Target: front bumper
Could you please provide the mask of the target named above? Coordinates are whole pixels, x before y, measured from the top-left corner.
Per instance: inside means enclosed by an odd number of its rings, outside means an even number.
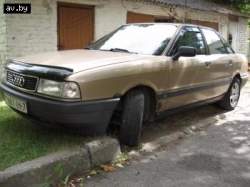
[[[27,102],[27,106],[28,112],[27,114],[20,112],[14,109],[13,110],[23,117],[36,123],[47,126],[53,128],[57,128],[68,131],[76,132],[87,135],[105,134],[106,131],[114,110],[120,99],[116,98],[110,99],[93,101],[81,102],[68,102],[56,101],[44,98],[21,92],[11,88],[0,82],[0,94],[4,95],[6,93]]]

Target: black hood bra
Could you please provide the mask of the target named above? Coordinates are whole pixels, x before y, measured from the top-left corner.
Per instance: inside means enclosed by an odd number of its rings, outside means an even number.
[[[66,78],[67,77],[73,73],[73,69],[66,68],[62,67],[49,66],[41,65],[28,64],[24,62],[16,61],[12,59],[11,59],[6,62],[5,67],[8,70],[16,72],[24,75],[28,75],[51,80],[60,81],[64,81]]]

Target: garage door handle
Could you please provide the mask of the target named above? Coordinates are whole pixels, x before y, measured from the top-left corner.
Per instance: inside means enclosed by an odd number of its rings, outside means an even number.
[[[205,61],[205,65],[208,67],[206,68],[210,68],[211,64],[212,63],[208,61],[206,63]]]

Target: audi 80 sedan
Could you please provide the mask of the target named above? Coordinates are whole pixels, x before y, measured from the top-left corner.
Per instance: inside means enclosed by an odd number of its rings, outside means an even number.
[[[137,146],[140,140],[141,127],[144,122],[151,121],[182,110],[208,103],[217,102],[220,107],[227,110],[233,110],[236,106],[240,96],[240,91],[248,79],[248,66],[246,57],[240,54],[236,54],[229,44],[213,29],[196,25],[182,24],[166,24],[144,23],[142,24],[130,24],[124,25],[98,40],[92,43],[85,49],[51,52],[10,59],[6,62],[1,70],[0,92],[8,106],[23,117],[35,122],[53,128],[57,128],[77,132],[88,135],[99,134],[105,134],[109,126],[118,130],[118,137],[121,143],[130,146]]]

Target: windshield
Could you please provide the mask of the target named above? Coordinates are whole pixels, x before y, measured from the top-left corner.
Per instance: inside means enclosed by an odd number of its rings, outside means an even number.
[[[177,27],[173,25],[161,24],[133,24],[131,25],[126,25],[122,26],[118,29],[95,42],[89,45],[87,49],[99,50],[103,50],[125,52],[142,54],[151,55],[161,55],[163,51],[174,34],[177,29]]]

